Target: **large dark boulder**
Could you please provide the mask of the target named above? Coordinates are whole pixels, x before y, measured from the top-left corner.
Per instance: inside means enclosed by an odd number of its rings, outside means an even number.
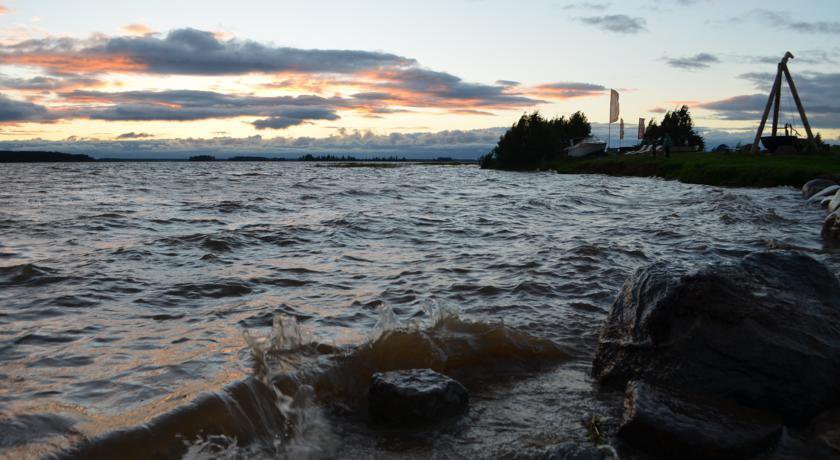
[[[628,383],[625,398],[625,407],[618,435],[626,442],[648,453],[658,454],[666,458],[750,458],[771,448],[775,445],[782,431],[781,421],[778,417],[759,411],[747,408],[728,401],[702,395],[678,393],[663,390],[638,381]]]
[[[828,187],[836,184],[835,182],[827,179],[814,179],[804,184],[802,188],[802,193],[805,198],[811,198],[815,194],[827,188]]]
[[[660,263],[638,270],[624,285],[603,328],[593,368],[593,375],[603,384],[624,383],[631,379],[645,380],[669,388],[694,389],[711,395],[732,399],[740,404],[781,414],[789,421],[802,421],[840,402],[840,282],[824,265],[807,256],[796,253],[770,252],[753,254],[735,263],[721,263],[699,270],[690,270],[673,265]]]
[[[371,416],[375,421],[401,425],[412,425],[432,422],[461,413],[467,408],[469,399],[467,390],[457,381],[429,369],[413,369],[374,374],[369,391],[369,409]]]

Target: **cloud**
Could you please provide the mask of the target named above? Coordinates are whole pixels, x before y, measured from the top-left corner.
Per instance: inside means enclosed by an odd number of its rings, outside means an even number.
[[[512,87],[519,86],[521,83],[517,81],[507,80],[498,80],[494,83],[501,86]]]
[[[693,56],[676,58],[664,58],[665,62],[672,67],[685,70],[697,70],[709,68],[711,64],[715,64],[721,62],[719,58],[714,55],[707,53],[699,53]]]
[[[826,73],[811,72],[794,75],[794,79],[809,120],[814,128],[837,128],[840,124],[840,73]],[[753,83],[757,87],[768,92],[734,96],[720,100],[703,103],[698,106],[715,112],[720,118],[730,120],[755,120],[757,124],[765,107],[769,96],[769,88],[772,84],[774,74],[768,73],[747,73],[740,77]],[[796,108],[792,101],[785,82],[783,88],[782,99],[785,112],[782,116],[784,122],[792,121],[801,126],[801,122]]]
[[[793,62],[803,64],[812,64],[816,65],[825,64],[837,64],[840,54],[840,50],[836,49],[832,51],[813,49],[794,52],[795,57]],[[782,54],[778,55],[738,55],[734,57],[740,62],[747,61],[752,63],[769,64],[777,64],[782,58]]]
[[[48,111],[45,107],[33,103],[11,99],[4,95],[0,94],[0,123],[12,123],[28,121],[42,121],[50,119]]]
[[[292,96],[262,97],[247,95],[234,95],[208,91],[183,90],[111,92],[77,90],[60,94],[65,100],[75,102],[80,106],[64,111],[56,109],[55,115],[64,118],[84,118],[109,121],[187,121],[241,117],[264,117],[252,124],[259,129],[283,129],[312,120],[334,120],[339,118],[335,111],[338,107],[351,109],[356,107],[352,100],[339,98],[325,98],[317,96]]]
[[[601,85],[587,83],[571,82],[560,82],[545,84],[534,87],[533,92],[543,97],[557,99],[567,99],[581,97],[589,97],[601,95],[609,89]]]
[[[121,29],[126,35],[139,36],[143,36],[148,35],[154,33],[154,31],[146,25],[137,23],[133,23],[122,27]]]
[[[638,17],[634,17],[622,14],[616,14],[614,15],[609,15],[586,17],[579,18],[583,23],[594,26],[606,31],[623,34],[636,34],[646,30],[646,22],[644,18]]]
[[[564,10],[605,10],[610,7],[611,3],[603,3],[581,2],[577,2],[575,3],[571,3],[564,6],[563,7]]]
[[[113,37],[95,35],[83,40],[69,37],[50,37],[26,40],[0,46],[0,64],[39,68],[47,74],[31,79],[0,79],[10,89],[52,91],[61,105],[54,110],[60,117],[134,121],[151,120],[183,121],[253,115],[262,119],[254,125],[259,129],[281,128],[316,120],[336,119],[338,110],[354,110],[371,117],[414,108],[442,109],[470,113],[528,108],[546,102],[531,95],[540,93],[508,79],[489,84],[466,81],[455,75],[422,67],[413,59],[386,53],[354,50],[310,50],[276,46],[240,39],[221,40],[216,33],[192,29],[176,29],[165,35],[152,34]],[[261,73],[277,77],[275,81],[260,86],[269,89],[283,88],[325,94],[344,94],[326,98],[314,95],[279,99],[182,90],[118,92],[111,93],[80,91],[95,85],[111,73],[222,76]],[[289,115],[283,105],[315,107],[321,111],[319,117],[301,118]],[[135,32],[146,32],[145,28],[135,25]],[[65,104],[83,105],[72,109]],[[557,91],[546,95],[558,97]],[[271,105],[280,107],[273,111]]]
[[[219,40],[213,32],[187,28],[170,31],[165,37],[151,35],[110,37],[98,36],[83,40],[66,37],[35,39],[0,47],[0,63],[39,67],[58,74],[101,73],[107,72],[194,75],[232,75],[253,73],[308,72],[339,73],[344,74],[385,67],[415,65],[414,60],[391,54],[371,51],[302,49],[267,45],[248,40]]]
[[[468,107],[491,108],[516,108],[532,106],[545,101],[534,99],[517,92],[511,92],[511,86],[482,84],[466,82],[452,74],[415,67],[386,69],[365,75],[372,81],[367,86],[372,92],[389,95],[388,101],[392,104],[414,107],[440,107],[447,108],[453,106],[460,108]]]
[[[55,91],[94,87],[103,85],[101,81],[95,78],[79,77],[72,77],[60,78],[40,76],[29,78],[14,78],[0,75],[0,88],[21,91]]]
[[[840,35],[840,21],[802,21],[792,19],[792,15],[787,13],[783,14],[773,11],[765,9],[756,9],[747,14],[746,18],[755,19],[768,25],[775,27],[801,33],[812,34],[821,34]]]
[[[293,126],[305,123],[311,120],[336,120],[340,118],[333,109],[321,108],[293,108],[277,112],[270,117],[265,119],[256,120],[253,124],[257,129],[284,129]]]
[[[143,133],[127,132],[129,133],[124,133],[117,136],[116,139],[120,140],[135,139],[140,139],[151,138],[155,136],[147,133]]]
[[[11,10],[7,7],[2,5],[0,5],[0,15],[4,15],[9,13],[10,11]]]

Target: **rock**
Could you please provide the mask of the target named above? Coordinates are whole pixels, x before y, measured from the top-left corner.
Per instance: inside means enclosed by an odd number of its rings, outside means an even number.
[[[815,194],[828,187],[836,184],[835,182],[827,179],[814,179],[804,184],[802,188],[802,193],[805,198],[811,198]]]
[[[669,388],[689,389],[736,401],[743,405],[781,414],[788,420],[801,421],[840,401],[840,329],[840,282],[824,265],[807,256],[789,252],[754,253],[735,263],[719,264],[697,271],[661,263],[638,270],[624,285],[603,328],[593,367],[593,375],[604,384],[623,383],[631,379],[643,380]]]
[[[697,395],[686,395],[662,390],[638,381],[632,381],[627,386],[623,419],[618,434],[626,442],[646,452],[657,454],[670,458],[749,458],[774,446],[782,431],[780,418],[723,400]]]
[[[372,418],[377,421],[404,425],[408,425],[432,422],[447,417],[459,414],[467,408],[469,399],[467,391],[459,382],[429,369],[414,369],[374,374],[369,392],[369,407]]]
[[[832,247],[840,247],[840,209],[827,216],[823,224],[821,234],[825,242]]]
[[[596,446],[584,446],[570,442],[548,448],[543,453],[530,458],[535,458],[539,460],[618,460],[619,457],[615,449],[608,445]]]
[[[828,204],[827,208],[829,213],[833,213],[839,209],[840,209],[840,190],[838,190]]]
[[[824,197],[828,196],[834,193],[839,190],[840,190],[840,186],[836,185],[831,185],[827,187],[811,196],[808,200],[808,202],[815,202],[819,201]]]

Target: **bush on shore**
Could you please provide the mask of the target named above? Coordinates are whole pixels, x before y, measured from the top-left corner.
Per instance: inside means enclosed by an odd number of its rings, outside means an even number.
[[[649,144],[660,141],[666,134],[670,135],[674,146],[699,146],[700,151],[705,150],[705,143],[703,138],[694,131],[692,119],[687,106],[683,105],[679,110],[671,111],[666,112],[661,124],[658,124],[655,119],[650,121],[645,132],[644,140]]]

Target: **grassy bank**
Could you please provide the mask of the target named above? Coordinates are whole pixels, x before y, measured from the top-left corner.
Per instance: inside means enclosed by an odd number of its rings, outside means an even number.
[[[538,169],[549,169],[565,174],[602,174],[616,176],[658,177],[689,183],[724,186],[764,187],[785,186],[801,187],[805,182],[820,176],[833,176],[840,177],[840,155],[835,154],[817,155],[766,155],[706,153],[675,153],[669,158],[609,156],[586,159],[563,159],[545,165]]]

